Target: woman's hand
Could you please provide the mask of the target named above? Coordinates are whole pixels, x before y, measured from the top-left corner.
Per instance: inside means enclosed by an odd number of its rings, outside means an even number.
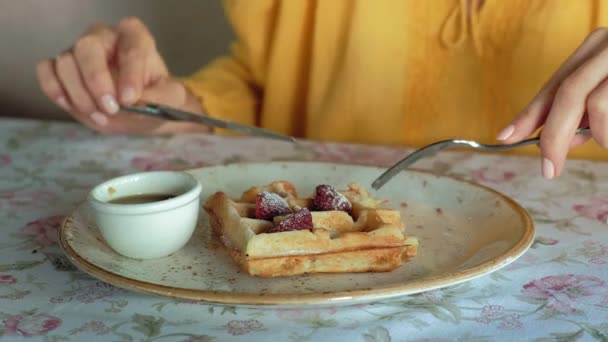
[[[144,24],[138,18],[125,18],[115,28],[99,24],[91,27],[78,39],[70,49],[55,58],[41,61],[37,66],[37,72],[39,83],[44,93],[57,105],[67,111],[75,118],[87,126],[103,133],[121,133],[146,135],[201,130],[193,125],[181,123],[167,123],[151,118],[124,113],[120,113],[119,103],[126,105],[142,101],[159,103],[195,112],[201,112],[200,105],[182,84],[171,78],[163,59],[157,50],[154,39]]]
[[[604,148],[608,148],[608,29],[603,28],[593,31],[575,52],[559,69],[514,121],[498,135],[498,139],[506,143],[511,143],[524,139],[542,126],[540,147],[542,156],[542,173],[544,177],[550,179],[558,176],[563,168],[568,151],[572,147],[582,144],[589,139],[589,135],[575,135],[577,128],[590,126],[593,139]]]

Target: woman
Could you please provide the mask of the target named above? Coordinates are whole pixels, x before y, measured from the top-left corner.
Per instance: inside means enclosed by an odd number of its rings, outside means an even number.
[[[185,80],[171,77],[145,25],[136,18],[123,19],[116,27],[96,25],[87,30],[70,49],[56,58],[39,62],[38,71],[40,86],[48,97],[87,126],[105,133],[160,134],[198,131],[200,127],[182,123],[166,123],[120,114],[118,103],[154,102],[251,124],[310,139],[418,146],[440,139],[459,137],[488,141],[496,137],[506,143],[522,140],[542,127],[540,148],[542,174],[549,179],[560,174],[570,148],[587,140],[591,136],[574,136],[578,126],[591,126],[595,144],[587,144],[573,151],[572,156],[596,159],[607,158],[604,148],[608,147],[608,30],[602,28],[608,19],[608,0],[568,1],[493,0],[397,1],[234,0],[225,2],[226,12],[238,37],[229,56],[221,57]]]

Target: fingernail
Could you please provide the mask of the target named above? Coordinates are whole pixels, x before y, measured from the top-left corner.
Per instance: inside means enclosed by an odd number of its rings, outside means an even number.
[[[71,109],[71,108],[66,98],[62,96],[56,99],[57,106],[58,105],[63,109],[66,111],[70,111]]]
[[[552,179],[555,175],[555,171],[553,162],[549,159],[545,158],[543,158],[542,165],[542,173],[544,178],[548,179]]]
[[[135,102],[136,98],[136,96],[135,89],[132,87],[127,87],[123,89],[121,93],[121,98],[122,102],[128,103],[132,103]]]
[[[505,128],[498,134],[496,139],[502,141],[507,140],[513,134],[515,129],[514,125],[510,125]]]
[[[108,120],[107,116],[99,112],[93,112],[90,116],[93,121],[97,124],[101,126],[103,126],[107,125],[108,121]]]
[[[119,110],[119,106],[115,99],[113,95],[108,94],[101,97],[101,102],[104,109],[108,114],[114,114],[118,112]]]

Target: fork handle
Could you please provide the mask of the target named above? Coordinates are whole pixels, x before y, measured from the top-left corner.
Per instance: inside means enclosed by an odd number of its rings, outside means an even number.
[[[523,146],[539,143],[541,137],[537,136],[537,137],[527,139],[511,144],[496,144],[492,145],[488,144],[481,144],[474,141],[466,140],[446,140],[434,143],[425,147],[415,151],[398,162],[387,170],[375,180],[373,181],[372,186],[373,189],[378,190],[397,174],[419,160],[423,158],[436,153],[446,148],[457,146],[465,146],[476,149],[488,151],[502,151]],[[584,134],[590,132],[590,128],[588,127],[577,129],[576,134]]]
[[[509,144],[497,144],[493,145],[483,144],[479,144],[478,148],[487,150],[492,151],[501,151],[533,144],[540,142],[540,136],[527,139],[515,143]],[[584,134],[588,133],[592,130],[588,127],[580,128],[575,132],[575,135]],[[470,144],[466,144],[472,147]]]

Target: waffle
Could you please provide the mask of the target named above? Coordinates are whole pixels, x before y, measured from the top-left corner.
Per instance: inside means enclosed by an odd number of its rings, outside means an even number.
[[[348,212],[337,210],[319,211],[315,210],[313,197],[299,197],[296,188],[288,181],[277,181],[264,186],[255,186],[242,193],[241,198],[231,198],[222,192],[218,192],[209,197],[204,205],[204,210],[208,213],[210,226],[218,236],[236,264],[250,275],[264,277],[288,276],[313,273],[385,272],[398,268],[402,263],[416,254],[418,244],[416,238],[405,236],[405,226],[401,220],[399,211],[381,207],[384,201],[373,198],[360,186],[354,183],[349,185],[347,190],[338,191],[351,203]],[[312,219],[312,228],[286,231],[275,231],[289,216],[289,214],[263,219],[256,218],[256,199],[261,192],[277,193],[288,205],[291,211],[308,210]]]

